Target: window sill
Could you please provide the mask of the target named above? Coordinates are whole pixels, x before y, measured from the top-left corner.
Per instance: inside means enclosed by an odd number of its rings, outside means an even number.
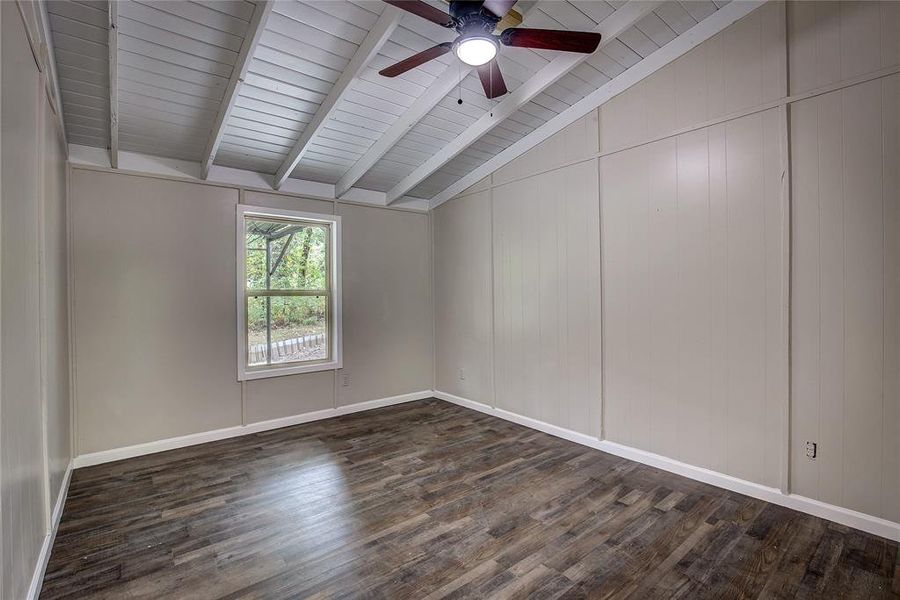
[[[324,371],[331,371],[341,369],[342,367],[341,361],[330,361],[317,363],[253,369],[240,369],[238,376],[238,381],[254,380],[291,375]]]

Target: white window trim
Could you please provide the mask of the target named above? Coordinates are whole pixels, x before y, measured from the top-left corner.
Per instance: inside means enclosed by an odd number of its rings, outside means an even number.
[[[342,316],[341,269],[341,217],[337,215],[296,211],[238,204],[236,212],[237,332],[237,353],[238,381],[242,381],[304,373],[342,369]],[[247,341],[245,302],[246,281],[245,220],[246,216],[253,217],[295,218],[315,222],[330,224],[332,253],[329,274],[332,292],[332,305],[328,309],[334,312],[331,321],[330,342],[332,346],[332,359],[326,362],[317,362],[309,364],[290,364],[283,366],[273,366],[266,368],[249,368],[246,363]]]

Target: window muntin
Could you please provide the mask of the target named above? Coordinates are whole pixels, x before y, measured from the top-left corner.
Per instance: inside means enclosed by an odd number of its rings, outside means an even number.
[[[340,368],[339,319],[339,295],[335,293],[339,263],[336,259],[336,241],[339,237],[339,217],[263,209],[258,212],[250,207],[239,207],[238,220],[241,268],[239,273],[240,333],[239,380],[335,368]]]

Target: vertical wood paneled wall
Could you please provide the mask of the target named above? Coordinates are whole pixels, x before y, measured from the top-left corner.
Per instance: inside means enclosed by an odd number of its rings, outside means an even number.
[[[786,322],[780,302],[784,264],[780,250],[782,209],[778,121],[775,109],[607,156],[601,160],[602,254],[603,279],[605,438],[769,486],[780,485],[784,391],[778,388],[787,354],[781,343],[780,327]]]
[[[792,191],[792,287],[791,488],[799,494],[900,523],[900,318],[900,75],[891,75],[790,104]],[[900,65],[900,2],[797,2],[789,5],[790,93],[796,94]],[[818,456],[813,462],[805,457],[806,441],[818,442]]]
[[[444,205],[433,213],[434,249],[434,271],[441,275],[434,280],[435,339],[441,342],[435,346],[435,388],[485,404],[493,404],[493,333],[491,234],[491,208],[490,190],[465,196]]]
[[[598,435],[600,427],[600,347],[599,215],[596,161],[587,161],[498,187],[493,190],[493,258],[495,401],[497,407],[585,434]]]
[[[797,493],[900,522],[900,288],[900,74],[801,101],[791,107],[794,236],[792,242],[794,262],[793,297],[792,484]],[[814,462],[805,458],[805,441],[818,441],[820,453]]]
[[[600,108],[602,260],[604,287],[604,363],[605,437],[610,440],[765,485],[779,487],[785,465],[783,431],[787,393],[784,371],[788,354],[781,333],[787,322],[787,307],[780,305],[789,266],[781,245],[786,202],[781,193],[783,159],[776,108],[703,127],[706,123],[786,96],[785,5],[773,1]]]
[[[44,79],[16,2],[1,2],[0,7],[0,79],[0,134],[3,140],[0,149],[0,300],[0,598],[26,599],[43,545],[50,531],[53,506],[57,501],[71,460],[69,374],[65,151],[59,123],[46,96]]]
[[[772,2],[598,109],[599,129],[589,119],[558,134],[457,199],[435,209],[436,388],[529,417],[868,514],[900,522],[900,336],[900,74],[900,2]],[[480,314],[492,308],[493,324],[452,309],[461,292],[451,284],[463,281],[493,290],[468,306]],[[492,372],[460,386],[456,366],[469,360]],[[595,321],[594,293],[602,298],[602,354],[593,347],[601,328]],[[819,444],[816,460],[806,458],[806,440]],[[485,358],[483,339],[492,345],[493,366]],[[594,379],[602,366],[602,388]]]
[[[738,22],[609,101],[600,108],[600,150],[605,153],[628,148],[686,129],[694,129],[708,121],[720,119],[783,97],[786,91],[785,30],[785,8],[783,2],[770,2]]]

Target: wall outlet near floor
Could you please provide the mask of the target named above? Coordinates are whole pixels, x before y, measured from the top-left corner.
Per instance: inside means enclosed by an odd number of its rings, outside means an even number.
[[[466,379],[466,373],[464,368],[459,368],[458,373],[458,379],[462,381]]]
[[[807,441],[806,444],[806,455],[809,460],[815,460],[817,456],[817,442]]]
[[[342,374],[341,381],[341,386],[344,387],[349,387],[350,385],[350,375],[348,374]]]

